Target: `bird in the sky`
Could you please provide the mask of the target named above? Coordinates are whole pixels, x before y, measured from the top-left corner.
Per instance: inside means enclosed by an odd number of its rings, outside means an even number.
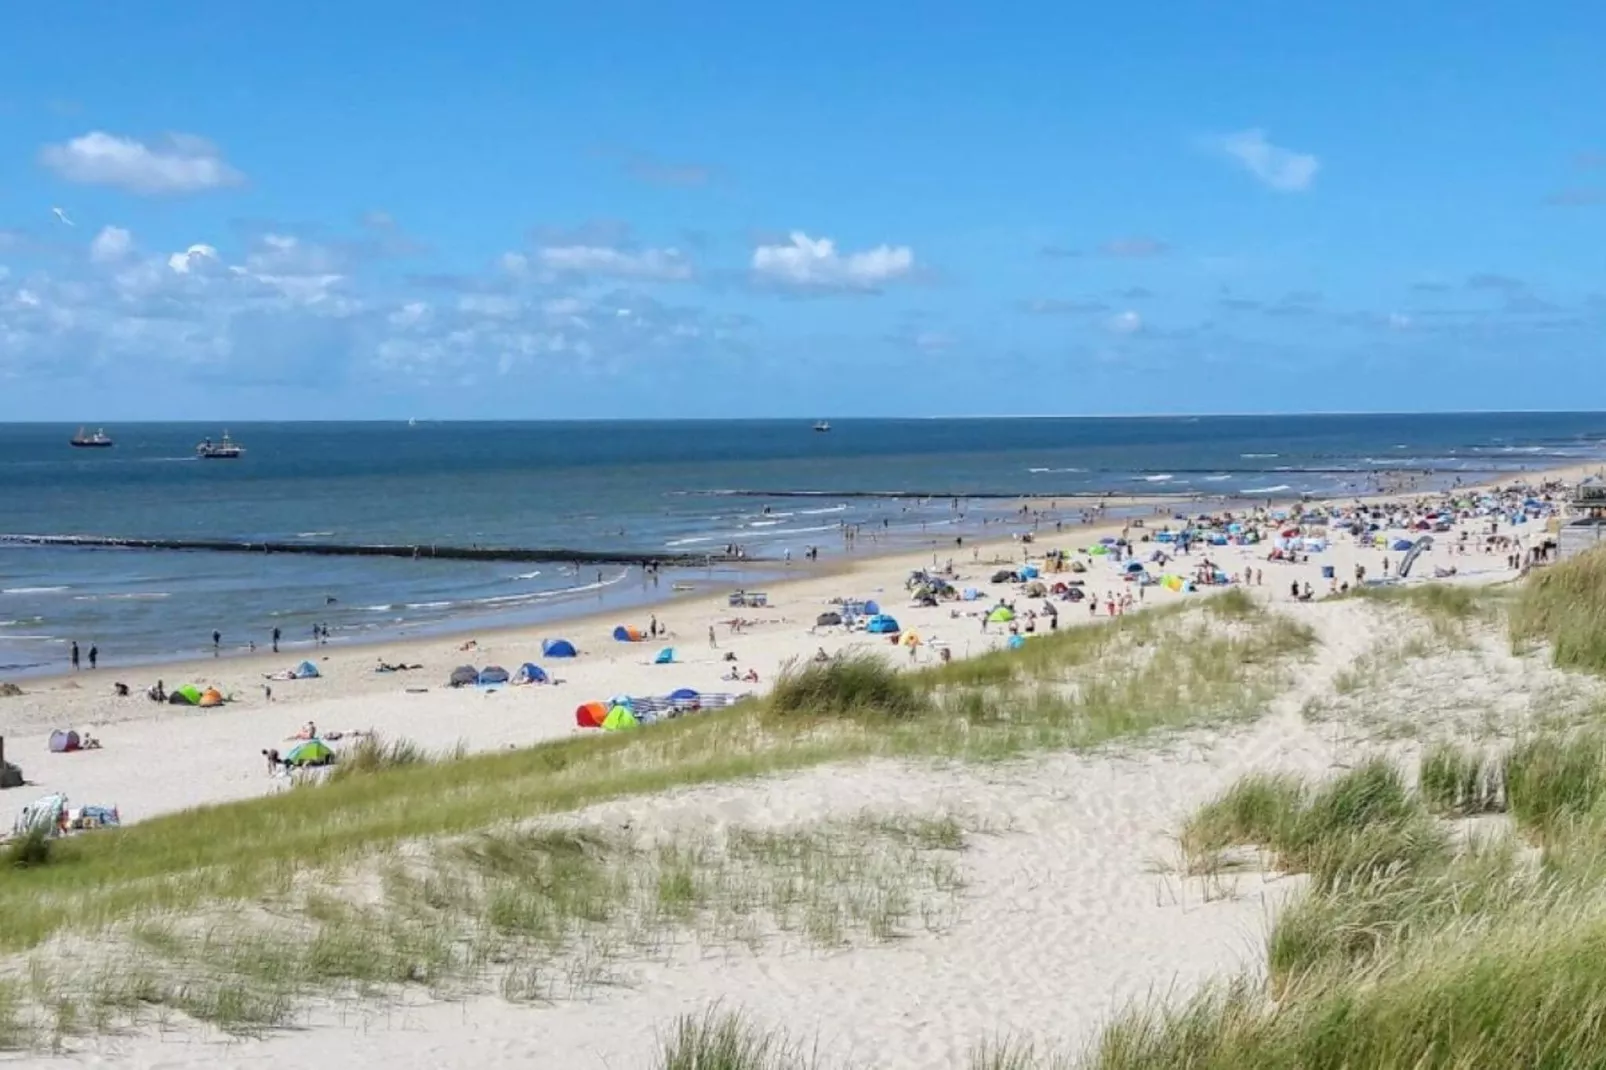
[[[59,221],[68,226],[74,226],[76,225],[69,217],[65,210],[59,207],[52,207],[52,212]]]

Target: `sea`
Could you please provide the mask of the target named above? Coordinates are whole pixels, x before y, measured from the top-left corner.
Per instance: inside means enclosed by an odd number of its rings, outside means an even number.
[[[0,680],[66,669],[69,643],[98,646],[104,666],[208,654],[216,630],[227,653],[265,645],[276,626],[288,652],[311,646],[315,625],[340,643],[547,621],[556,636],[565,617],[613,608],[634,622],[678,588],[759,588],[797,569],[811,546],[823,559],[952,542],[1018,525],[1020,496],[1155,495],[1232,501],[1357,495],[1402,472],[1427,488],[1606,458],[1606,413],[1455,414],[843,420],[821,433],[811,421],[255,423],[227,429],[246,452],[237,460],[198,460],[195,445],[224,428],[190,422],[109,426],[113,449],[71,449],[72,426],[0,423],[0,535],[55,535],[580,549],[629,553],[718,553],[740,546],[752,563],[664,569],[655,577],[638,567],[52,547],[0,542]]]

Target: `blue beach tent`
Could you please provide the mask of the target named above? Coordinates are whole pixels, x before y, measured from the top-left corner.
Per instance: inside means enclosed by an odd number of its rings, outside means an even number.
[[[863,603],[862,611],[865,615],[874,616],[880,614],[881,611],[878,603],[873,600],[868,600]]]
[[[506,669],[495,665],[485,667],[478,673],[477,684],[482,687],[506,684],[509,680],[509,674]]]
[[[524,663],[514,675],[513,684],[536,684],[549,682],[549,678],[545,670],[533,663]]]
[[[576,650],[572,643],[565,639],[549,639],[543,641],[542,648],[543,655],[550,658],[571,658],[577,656]]]
[[[700,693],[690,688],[681,688],[669,693],[668,698],[674,701],[679,702],[693,701],[700,698]]]
[[[877,614],[867,622],[866,631],[872,634],[894,634],[900,631],[899,623],[889,615]]]
[[[293,671],[293,676],[298,679],[317,678],[321,675],[319,670],[315,664],[309,660],[303,660]]]
[[[654,663],[659,665],[666,664],[672,664],[675,660],[675,653],[674,648],[663,648],[655,658]]]

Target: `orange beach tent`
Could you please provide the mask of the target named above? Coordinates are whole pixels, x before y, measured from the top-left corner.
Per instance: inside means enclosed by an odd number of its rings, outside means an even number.
[[[576,722],[580,727],[595,728],[600,728],[608,714],[609,710],[606,704],[599,702],[588,702],[576,708]]]

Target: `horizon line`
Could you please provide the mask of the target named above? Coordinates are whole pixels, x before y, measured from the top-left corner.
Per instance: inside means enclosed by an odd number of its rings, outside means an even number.
[[[342,424],[404,424],[542,423],[559,424],[604,423],[755,423],[839,421],[852,422],[992,421],[1023,420],[1161,420],[1373,416],[1532,416],[1565,415],[1606,417],[1606,409],[1441,409],[1437,410],[1252,410],[1232,412],[1116,413],[1071,414],[1036,413],[1018,414],[940,414],[916,416],[819,416],[705,417],[660,416],[640,417],[486,417],[464,416],[438,417],[289,418],[260,418],[188,420],[86,420],[34,419],[0,420],[0,426],[82,426],[116,424],[127,426],[163,425]]]

